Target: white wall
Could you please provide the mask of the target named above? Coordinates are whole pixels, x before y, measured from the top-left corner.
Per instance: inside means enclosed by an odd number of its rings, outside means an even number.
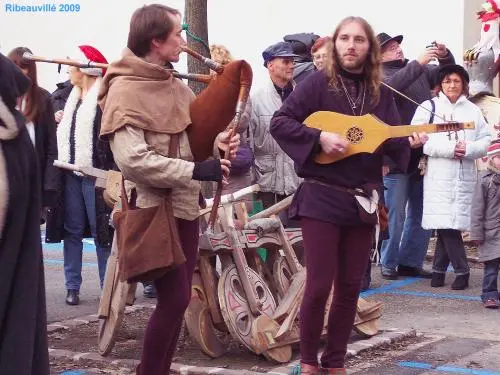
[[[371,23],[377,33],[384,31],[392,35],[404,34],[403,48],[408,58],[414,58],[433,40],[444,42],[452,51],[460,64],[463,49],[464,19],[464,0],[422,0],[418,1],[384,0],[351,0],[347,1],[313,0],[208,0],[208,22],[210,42],[225,44],[235,57],[247,60],[254,68],[254,88],[261,85],[267,73],[262,64],[261,52],[269,45],[282,39],[285,34],[301,32],[314,32],[321,35],[331,34],[337,23],[347,15],[356,15],[364,17]],[[29,47],[35,54],[52,58],[69,56],[78,44],[91,44],[98,48],[111,61],[117,59],[126,42],[130,17],[135,9],[144,4],[145,0],[58,0],[67,3],[78,3],[82,10],[78,13],[6,13],[5,8],[6,3],[29,4],[52,4],[54,0],[2,0],[0,14],[0,51],[6,55],[12,48],[22,45]],[[65,79],[65,75],[57,76],[57,65],[38,63],[40,85],[51,91],[55,88],[55,83]],[[184,0],[169,0],[160,2],[184,11]],[[180,71],[185,65],[184,57],[177,67]]]

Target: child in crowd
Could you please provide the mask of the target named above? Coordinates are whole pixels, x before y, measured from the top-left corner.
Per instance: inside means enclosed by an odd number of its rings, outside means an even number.
[[[497,283],[500,264],[500,140],[496,139],[491,144],[488,149],[487,155],[488,159],[488,168],[478,179],[475,190],[472,203],[471,226],[471,232],[470,236],[479,248],[479,261],[484,262],[484,274],[482,296],[481,296],[483,303],[486,308],[498,308],[500,305]]]

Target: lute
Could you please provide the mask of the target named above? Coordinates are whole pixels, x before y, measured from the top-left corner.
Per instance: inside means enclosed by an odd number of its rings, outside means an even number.
[[[329,111],[317,111],[305,119],[304,124],[309,127],[319,129],[325,131],[339,134],[350,142],[345,153],[334,156],[330,156],[322,151],[316,156],[315,161],[320,164],[329,164],[359,153],[373,153],[385,140],[393,138],[407,137],[416,132],[436,133],[439,132],[455,132],[461,130],[475,128],[475,122],[454,122],[414,125],[407,125],[391,126],[386,124],[375,116],[371,114],[367,114],[362,116],[351,116]]]

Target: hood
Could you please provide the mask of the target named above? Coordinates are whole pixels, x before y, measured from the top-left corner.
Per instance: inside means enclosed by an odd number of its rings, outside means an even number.
[[[30,81],[12,61],[2,54],[0,52],[0,95],[7,108],[12,112],[15,108],[17,99],[21,96],[29,89]]]
[[[101,106],[105,105],[107,94],[112,85],[122,80],[144,82],[152,81],[156,82],[167,81],[173,77],[169,71],[158,65],[149,63],[143,59],[136,56],[130,49],[126,48],[123,53],[121,59],[109,65],[103,80],[99,95],[99,103]]]
[[[17,66],[6,57],[0,53],[0,241],[1,239],[7,211],[9,194],[9,185],[6,161],[3,152],[2,142],[13,139],[18,135],[19,129],[24,122],[20,113],[15,110],[16,100],[27,91],[30,83],[29,79],[17,68]]]
[[[189,106],[194,98],[193,92],[180,80],[176,78],[165,68],[148,62],[138,57],[127,48],[124,52],[121,59],[109,65],[101,86],[98,99],[103,112],[103,117],[101,125],[101,138],[109,135],[125,125],[135,126],[146,130],[170,134],[182,132],[190,123]]]

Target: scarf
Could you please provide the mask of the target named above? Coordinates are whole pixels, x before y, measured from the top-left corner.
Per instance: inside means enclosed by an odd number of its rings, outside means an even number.
[[[94,122],[97,110],[97,99],[101,81],[99,77],[89,90],[78,109],[76,114],[74,139],[75,145],[75,157],[74,164],[80,166],[93,166],[93,154]],[[67,100],[64,110],[63,118],[57,128],[58,159],[64,162],[70,162],[71,128],[75,111],[81,97],[81,87],[74,86]]]

